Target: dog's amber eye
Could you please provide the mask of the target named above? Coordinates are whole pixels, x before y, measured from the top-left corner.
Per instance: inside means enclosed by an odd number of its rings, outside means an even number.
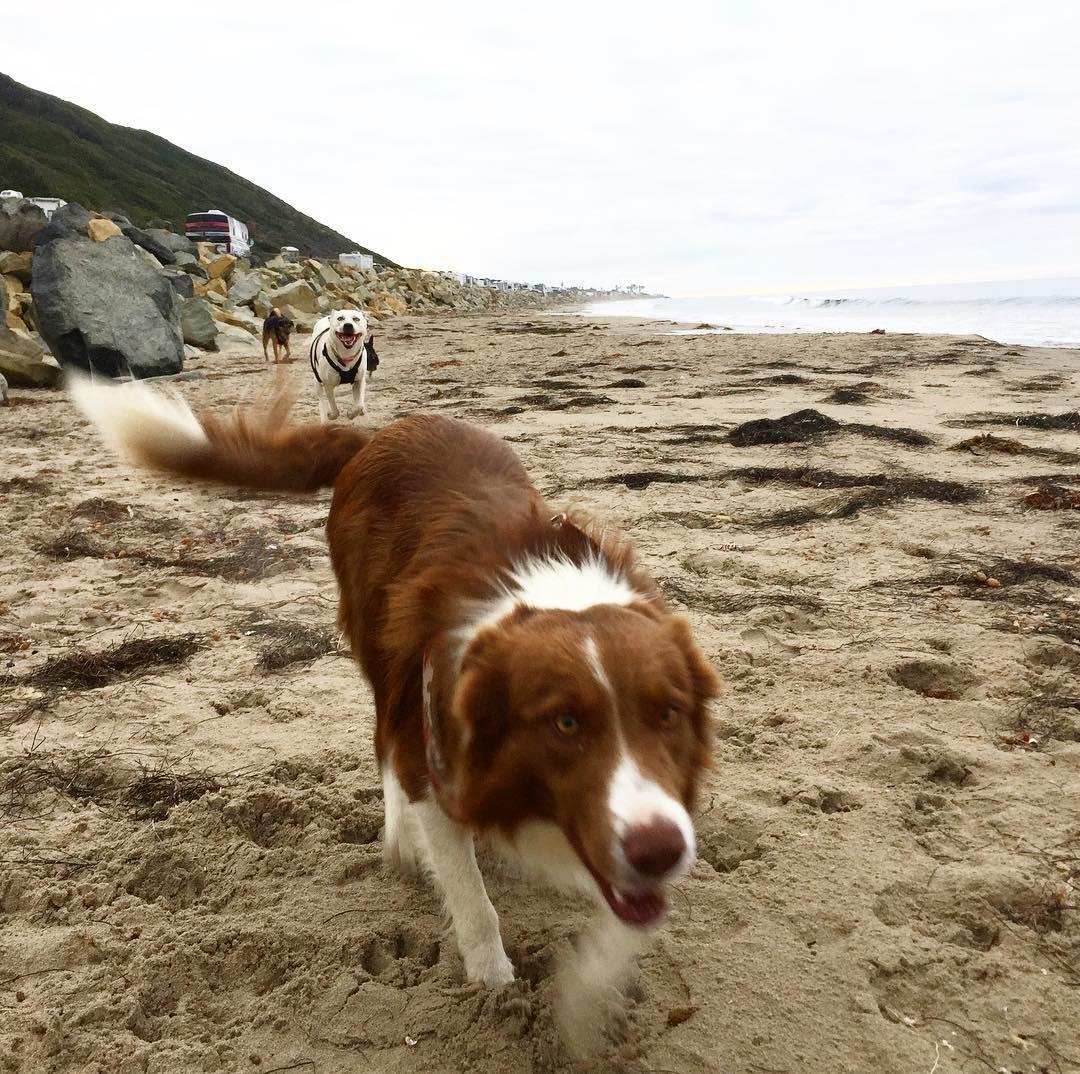
[[[564,735],[570,736],[576,734],[579,728],[578,720],[572,714],[565,713],[556,718],[555,723],[556,728]]]
[[[665,728],[671,728],[675,726],[679,720],[680,714],[679,710],[673,707],[669,707],[660,715],[660,725]]]

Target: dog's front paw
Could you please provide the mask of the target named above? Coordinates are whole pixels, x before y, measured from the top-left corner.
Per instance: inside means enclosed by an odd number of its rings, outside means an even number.
[[[362,409],[354,406],[347,407],[345,412],[347,419],[351,420],[355,418],[360,414],[363,413]]]
[[[340,415],[339,411],[336,408],[327,412],[327,416],[328,420],[334,421],[339,419]]]
[[[465,954],[464,958],[466,975],[470,982],[479,983],[491,988],[500,988],[514,981],[514,967],[499,944],[492,947],[477,948]]]

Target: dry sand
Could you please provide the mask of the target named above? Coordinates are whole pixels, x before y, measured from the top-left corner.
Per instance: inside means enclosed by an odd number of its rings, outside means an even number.
[[[328,495],[296,500],[171,484],[115,465],[61,396],[19,391],[2,411],[0,653],[0,771],[0,1071],[137,1072],[714,1072],[760,1074],[1080,1070],[1080,589],[1080,512],[1024,509],[1036,474],[1076,483],[1079,433],[956,421],[985,413],[1060,413],[1077,408],[1080,353],[1016,349],[960,337],[671,335],[661,323],[522,317],[396,321],[378,333],[382,365],[369,394],[372,422],[431,408],[488,424],[518,447],[541,489],[557,504],[585,506],[626,529],[725,677],[714,768],[698,810],[701,853],[630,992],[618,1047],[576,1067],[562,1053],[551,1024],[551,973],[556,957],[587,917],[583,903],[493,872],[488,882],[520,980],[499,994],[465,985],[432,889],[387,873],[380,862],[381,792],[371,753],[372,699],[333,632],[335,593],[322,533]],[[917,430],[931,439],[922,446],[842,428],[803,443],[736,447],[724,436],[736,423],[811,406],[840,421]],[[205,377],[177,385],[197,408],[249,402],[268,379],[255,348],[201,362]],[[1023,442],[1023,455],[949,448],[984,431]],[[304,363],[286,369],[305,389],[302,414],[317,413]],[[865,383],[855,403],[826,402],[834,390]]]

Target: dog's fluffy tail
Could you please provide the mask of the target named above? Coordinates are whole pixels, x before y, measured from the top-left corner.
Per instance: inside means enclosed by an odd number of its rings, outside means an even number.
[[[342,425],[285,423],[294,397],[280,393],[267,407],[244,413],[196,415],[178,394],[163,394],[137,382],[117,388],[80,376],[69,379],[68,387],[74,403],[97,428],[108,445],[137,465],[197,480],[265,490],[307,492],[333,484],[344,465],[370,441],[372,432]]]

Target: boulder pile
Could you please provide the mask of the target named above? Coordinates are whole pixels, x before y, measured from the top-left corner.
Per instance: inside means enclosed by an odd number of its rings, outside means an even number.
[[[8,197],[0,201],[0,373],[12,387],[45,387],[58,385],[64,365],[109,376],[150,377],[180,373],[186,356],[219,349],[227,341],[253,344],[261,335],[261,323],[274,307],[293,320],[300,332],[310,331],[316,321],[332,308],[361,308],[373,325],[404,314],[479,313],[544,307],[595,298],[599,293],[569,289],[547,294],[534,290],[503,291],[463,282],[451,274],[402,268],[358,268],[337,262],[275,258],[260,266],[166,230],[137,227],[120,213],[94,213],[74,203],[63,206],[48,220],[36,204]]]

